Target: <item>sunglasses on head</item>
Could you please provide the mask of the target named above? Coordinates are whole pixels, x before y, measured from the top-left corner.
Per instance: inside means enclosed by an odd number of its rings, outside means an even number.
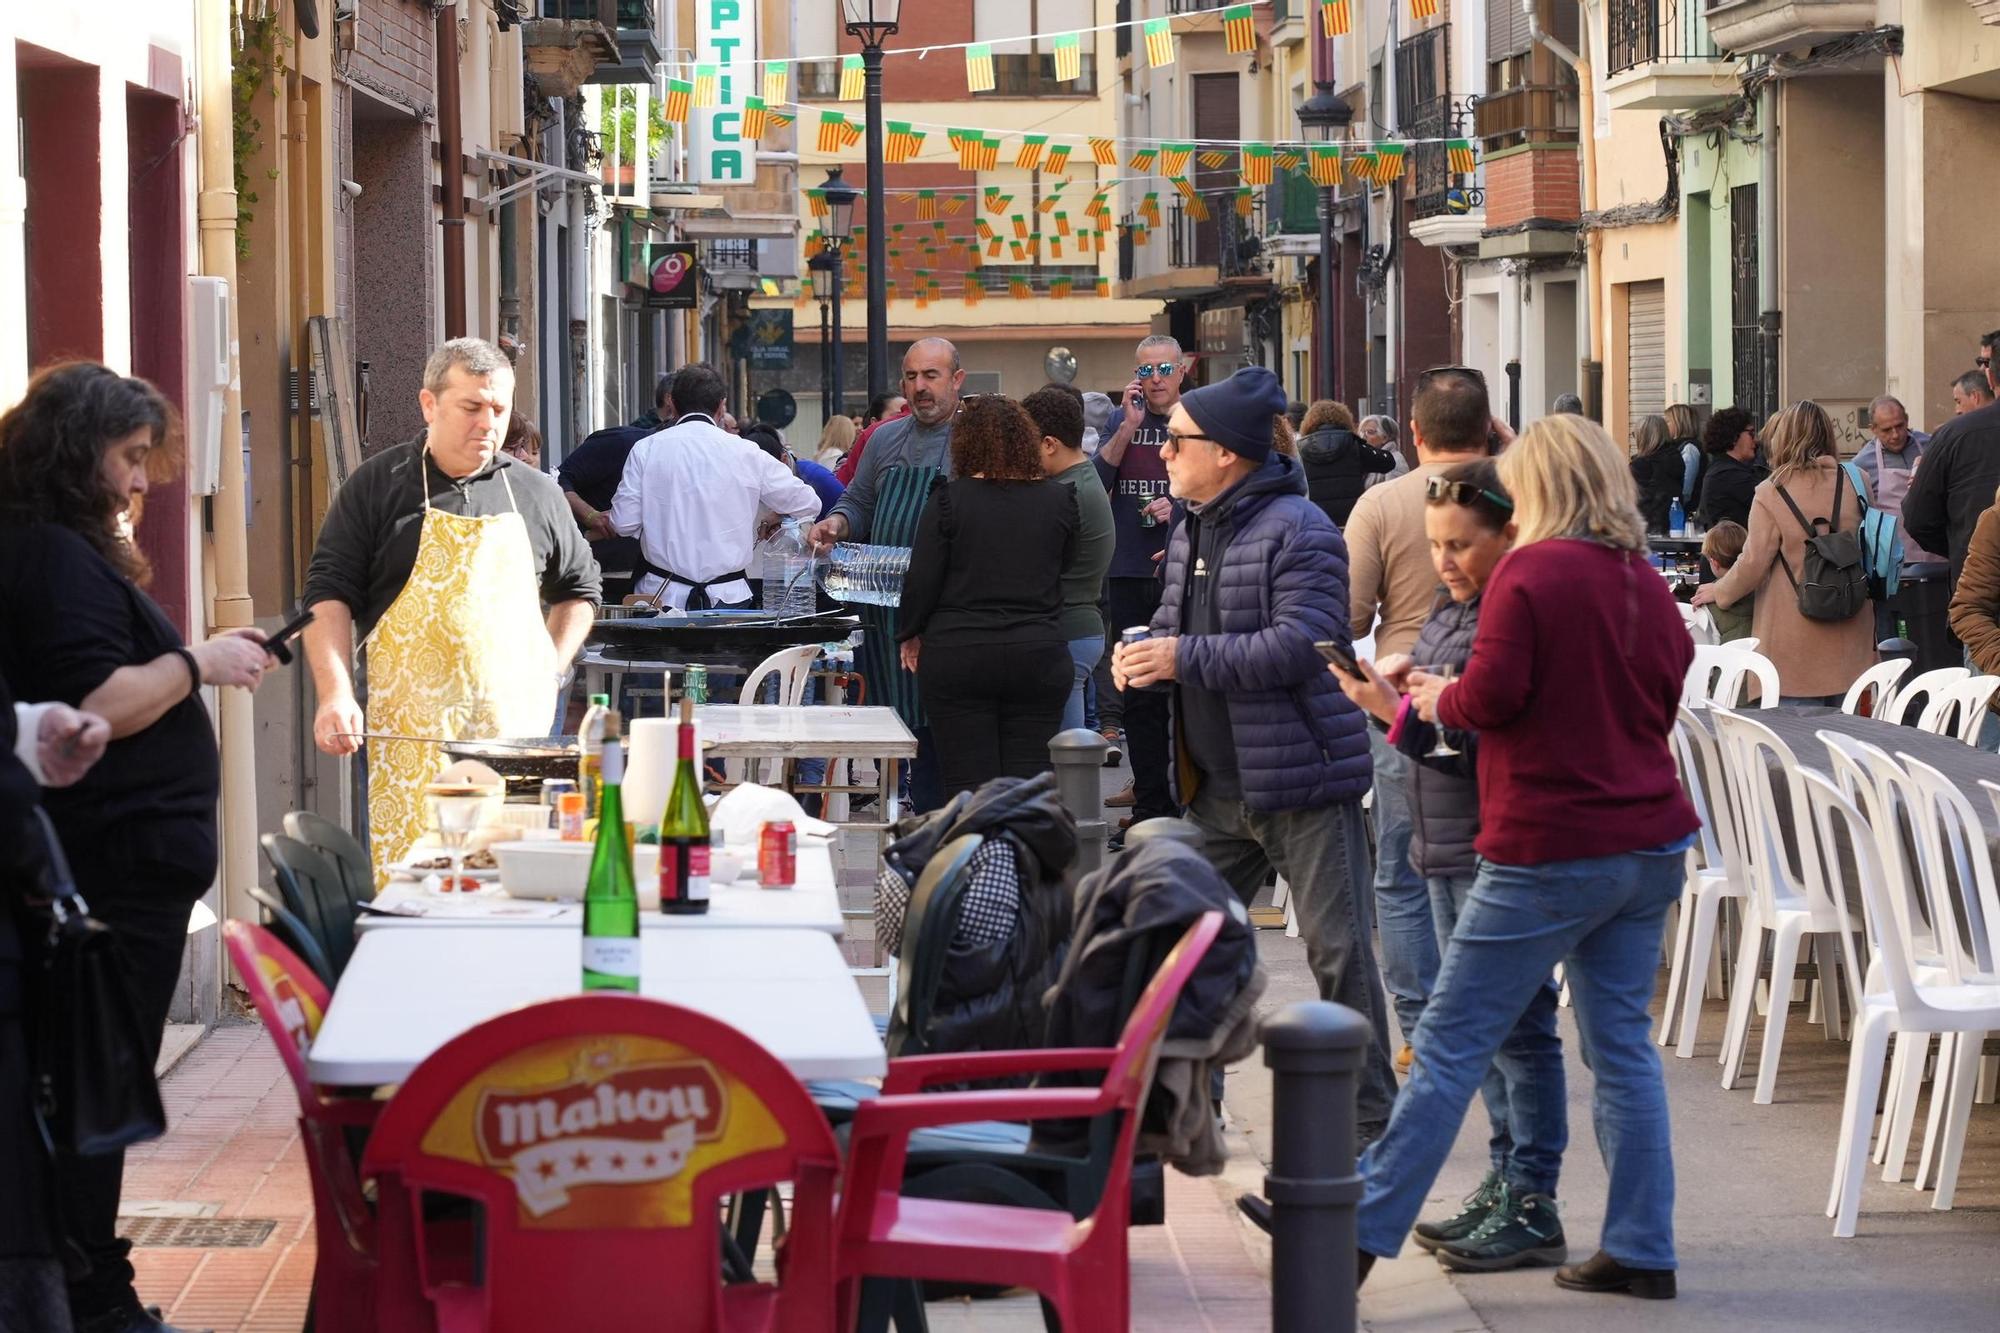
[[[1420,391],[1435,377],[1445,375],[1461,375],[1471,378],[1483,388],[1486,384],[1483,372],[1475,367],[1460,365],[1441,365],[1421,371],[1417,378],[1417,387]]]
[[[1469,508],[1483,500],[1510,513],[1516,508],[1510,498],[1468,482],[1451,480],[1441,475],[1432,475],[1426,482],[1426,496],[1430,502],[1448,502]]]
[[[1135,374],[1137,379],[1143,381],[1154,376],[1165,378],[1170,376],[1178,370],[1178,366],[1176,362],[1146,363],[1137,367]]]

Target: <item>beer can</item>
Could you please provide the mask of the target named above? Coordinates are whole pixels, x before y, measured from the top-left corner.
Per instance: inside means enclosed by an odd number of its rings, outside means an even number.
[[[796,881],[796,863],[797,835],[795,825],[788,821],[771,821],[763,824],[760,834],[758,864],[759,877],[763,888],[792,887]]]
[[[1146,625],[1127,627],[1120,633],[1120,644],[1127,647],[1150,638],[1150,627]]]
[[[683,693],[693,698],[696,705],[705,705],[708,701],[708,677],[707,668],[699,663],[685,667],[683,678]]]
[[[558,793],[555,803],[556,824],[561,841],[583,841],[586,816],[584,795],[579,791],[573,789]]]

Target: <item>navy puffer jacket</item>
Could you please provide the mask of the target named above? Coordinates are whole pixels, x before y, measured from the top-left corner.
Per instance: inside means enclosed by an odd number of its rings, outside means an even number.
[[[1215,586],[1222,633],[1181,636],[1174,661],[1179,689],[1207,689],[1226,696],[1245,806],[1265,813],[1359,800],[1371,787],[1372,769],[1365,719],[1339,689],[1313,645],[1326,639],[1350,646],[1347,555],[1343,539],[1327,516],[1306,497],[1305,477],[1297,460],[1275,452],[1259,470],[1176,528],[1166,554],[1162,603],[1151,624],[1154,636],[1178,635],[1191,566],[1190,526],[1209,525],[1225,544]]]

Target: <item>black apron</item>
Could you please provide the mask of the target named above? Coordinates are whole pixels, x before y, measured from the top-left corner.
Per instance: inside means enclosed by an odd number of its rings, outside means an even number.
[[[868,704],[893,707],[904,724],[914,730],[925,725],[915,674],[901,668],[897,639],[898,607],[863,604],[859,608],[864,633],[857,662],[869,685]],[[913,547],[918,524],[935,480],[943,474],[941,468],[900,465],[884,469],[877,481],[877,500],[869,528],[869,542],[874,545]]]

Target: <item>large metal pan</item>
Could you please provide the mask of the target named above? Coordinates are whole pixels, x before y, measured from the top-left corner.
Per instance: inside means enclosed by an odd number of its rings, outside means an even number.
[[[441,748],[454,760],[471,759],[486,765],[508,779],[540,780],[554,778],[573,778],[577,775],[579,760],[578,738],[573,735],[535,738],[512,738],[501,740],[466,739],[444,743]]]

